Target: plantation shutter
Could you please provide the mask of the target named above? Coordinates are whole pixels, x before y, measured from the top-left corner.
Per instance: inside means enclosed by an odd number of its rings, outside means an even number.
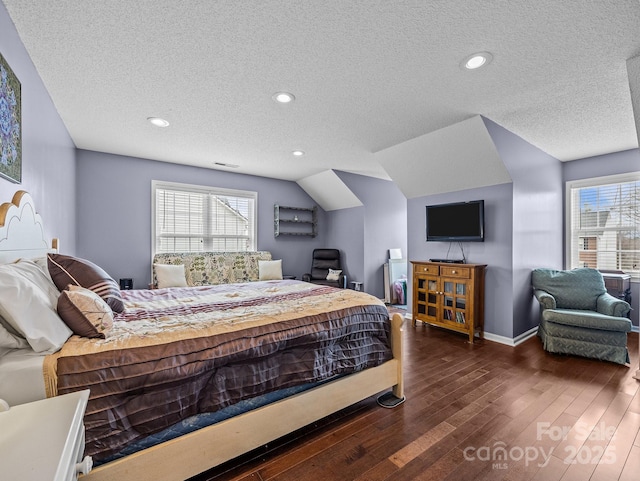
[[[640,270],[640,241],[639,237],[640,211],[640,203],[638,197],[640,193],[640,183],[637,179],[621,182],[603,183],[591,185],[570,187],[568,191],[570,198],[570,268],[583,267],[590,267],[602,270],[618,270],[637,275]]]
[[[157,183],[155,187],[155,253],[174,252],[196,252],[209,251],[222,252],[255,251],[255,205],[257,196],[255,192],[235,191],[177,184],[163,184]]]

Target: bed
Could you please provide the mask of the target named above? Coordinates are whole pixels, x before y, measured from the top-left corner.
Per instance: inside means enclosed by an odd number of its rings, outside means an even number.
[[[113,321],[96,324],[106,335],[89,338],[76,326],[60,348],[41,349],[40,354],[24,344],[0,352],[0,396],[13,404],[87,388],[92,390],[84,420],[87,434],[86,451],[101,464],[81,479],[92,480],[181,480],[198,474],[362,400],[383,392],[378,401],[387,408],[403,401],[401,315],[390,320],[383,302],[362,292],[329,288],[292,280],[284,280],[194,288],[121,291],[122,312],[113,314]],[[57,279],[50,262],[64,259],[55,240],[51,245],[45,240],[43,224],[28,193],[19,190],[11,202],[0,205],[0,261],[5,264],[22,258],[18,264],[36,270],[34,263]],[[238,411],[187,432],[146,445],[146,440],[194,420],[232,411],[242,405]],[[54,293],[64,298],[68,291]],[[6,386],[17,387],[8,393]]]

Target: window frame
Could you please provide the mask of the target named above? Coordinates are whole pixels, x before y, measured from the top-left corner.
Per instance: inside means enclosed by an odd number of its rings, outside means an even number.
[[[565,182],[565,269],[571,269],[578,266],[573,266],[573,244],[572,240],[573,226],[573,218],[572,203],[573,201],[572,190],[585,188],[636,182],[640,182],[640,172],[628,172],[630,173],[608,175],[568,181]],[[640,266],[638,270],[625,272],[631,275],[631,280],[635,282],[640,281]],[[638,199],[639,210],[640,212],[640,199]]]
[[[258,221],[257,217],[258,209],[258,193],[254,191],[250,191],[217,187],[157,180],[152,180],[151,197],[152,212],[151,241],[151,245],[152,259],[157,252],[157,238],[156,234],[157,220],[157,215],[156,194],[158,189],[162,189],[187,192],[198,194],[204,194],[244,198],[249,199],[251,211],[249,222],[249,234],[250,246],[246,251],[253,252],[257,251],[258,241]],[[209,218],[203,219],[203,225],[209,225]],[[215,251],[218,252],[238,252],[236,251]]]

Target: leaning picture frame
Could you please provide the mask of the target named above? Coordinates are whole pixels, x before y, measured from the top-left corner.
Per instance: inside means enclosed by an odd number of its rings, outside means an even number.
[[[22,135],[21,112],[21,84],[1,53],[0,56],[0,176],[14,183],[21,183],[22,177]]]

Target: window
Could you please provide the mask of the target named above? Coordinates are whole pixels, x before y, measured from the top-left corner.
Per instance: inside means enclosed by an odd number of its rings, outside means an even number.
[[[640,173],[617,176],[612,176],[567,183],[567,230],[569,268],[589,267],[605,270],[621,270],[636,277],[640,276]]]
[[[152,185],[154,210],[153,217],[154,226],[153,233],[154,253],[216,251],[220,252],[256,251],[256,212],[257,192],[240,191],[191,185],[153,181]]]

